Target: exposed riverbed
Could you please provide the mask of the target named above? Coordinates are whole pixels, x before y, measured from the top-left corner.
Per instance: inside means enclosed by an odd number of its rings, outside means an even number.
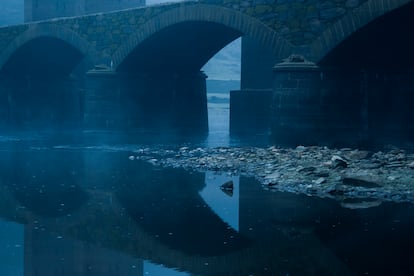
[[[292,192],[322,197],[336,198],[342,200],[344,207],[355,208],[364,208],[374,206],[384,201],[405,202],[414,202],[414,154],[398,149],[374,152],[348,148],[338,149],[330,149],[326,147],[309,147],[299,146],[294,149],[288,149],[273,147],[264,148],[250,147],[189,148],[183,147],[177,150],[161,149],[154,150],[149,148],[136,150],[129,158],[133,160],[144,160],[157,166],[170,167],[181,167],[189,170],[204,171],[213,171],[230,175],[241,175],[254,177],[262,184],[264,189]],[[359,198],[359,201],[352,201],[353,198]]]

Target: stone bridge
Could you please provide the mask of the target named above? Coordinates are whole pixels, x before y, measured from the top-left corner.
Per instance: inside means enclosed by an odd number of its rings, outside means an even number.
[[[413,0],[294,0],[290,1],[272,0],[201,0],[153,6],[93,15],[58,19],[0,28],[0,78],[1,82],[0,105],[1,123],[26,126],[28,118],[38,118],[39,124],[48,121],[82,122],[83,126],[94,127],[158,125],[164,127],[166,123],[174,128],[190,117],[191,121],[183,124],[192,127],[198,125],[205,129],[207,122],[205,87],[205,76],[199,70],[212,56],[236,38],[243,37],[241,91],[232,93],[231,128],[235,134],[244,129],[256,128],[275,137],[312,131],[319,133],[323,130],[347,130],[364,138],[372,136],[368,129],[383,128],[381,113],[390,101],[389,94],[393,94],[392,101],[406,103],[412,101],[411,65],[413,60],[412,47],[414,43],[409,36],[414,4]],[[403,129],[412,122],[413,115],[406,110],[403,116]],[[397,104],[386,114],[408,109]],[[390,129],[377,130],[389,133]],[[308,142],[321,138],[316,136]]]

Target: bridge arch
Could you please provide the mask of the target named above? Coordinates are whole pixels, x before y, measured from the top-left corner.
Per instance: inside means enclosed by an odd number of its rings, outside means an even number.
[[[324,58],[338,46],[354,34],[356,33],[370,23],[410,3],[414,3],[414,0],[369,0],[359,7],[344,16],[325,30],[310,46],[310,58],[317,63],[321,62]]]
[[[149,20],[131,35],[125,43],[116,50],[112,57],[114,69],[118,71],[122,71],[129,57],[131,57],[136,49],[147,42],[152,38],[160,34],[177,31],[179,29],[184,30],[192,24],[197,25],[205,35],[210,31],[216,40],[215,32],[219,32],[218,36],[222,39],[221,43],[217,43],[198,50],[203,50],[203,62],[207,62],[212,56],[233,40],[243,35],[248,35],[270,50],[276,59],[281,59],[286,57],[291,53],[292,45],[273,30],[258,20],[242,13],[231,9],[211,5],[199,4],[194,5],[181,5],[180,7],[169,10]],[[197,35],[197,31],[195,27],[193,31],[187,35]],[[200,68],[205,64],[197,64]],[[173,43],[178,41],[170,41]],[[200,41],[198,36],[197,41]],[[181,34],[187,34],[182,32]]]
[[[64,27],[54,24],[39,24],[29,25],[28,29],[12,41],[3,51],[0,56],[0,71],[7,72],[17,71],[27,73],[23,68],[12,68],[19,65],[18,62],[16,64],[12,64],[14,58],[18,58],[19,51],[20,51],[32,43],[41,40],[51,42],[68,51],[66,52],[63,51],[54,53],[48,51],[48,54],[56,54],[57,56],[53,58],[50,58],[56,66],[63,66],[66,72],[64,73],[70,73],[83,58],[89,63],[92,63],[97,56],[95,49],[84,39],[74,32]],[[41,59],[43,57],[37,57],[35,53],[32,57]],[[20,59],[24,59],[24,57],[20,57]],[[55,68],[51,68],[51,70],[55,70]],[[44,45],[48,45],[46,42]]]

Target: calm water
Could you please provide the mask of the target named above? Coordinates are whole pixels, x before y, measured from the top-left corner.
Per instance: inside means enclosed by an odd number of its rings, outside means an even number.
[[[113,134],[87,133],[81,137],[76,135],[39,135],[31,133],[0,137],[0,276],[36,275],[42,276],[57,275],[253,275],[413,275],[412,260],[414,244],[414,209],[412,205],[385,203],[370,209],[343,209],[339,201],[266,191],[253,179],[208,173],[191,172],[180,169],[163,169],[144,162],[128,160],[131,151],[143,146],[178,147],[185,145],[202,146],[234,145],[239,142],[230,139],[222,124],[229,111],[219,102],[208,107],[216,110],[210,122],[210,135],[206,137],[185,138],[175,135],[156,138],[151,134],[130,137],[118,144],[119,136]],[[233,193],[223,193],[218,187],[231,179],[235,185]]]

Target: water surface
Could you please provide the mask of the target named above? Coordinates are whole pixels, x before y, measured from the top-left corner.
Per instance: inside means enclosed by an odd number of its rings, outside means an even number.
[[[59,146],[29,147],[17,143],[16,147],[1,151],[0,194],[0,228],[0,275],[363,275],[408,275],[412,270],[410,263],[414,240],[411,233],[414,229],[413,205],[384,203],[378,207],[366,209],[343,209],[338,201],[291,194],[266,191],[252,179],[222,175],[213,172],[201,173],[169,168],[155,167],[148,163],[129,159],[128,146],[75,147]],[[231,179],[235,185],[233,193],[225,193],[218,187]]]

